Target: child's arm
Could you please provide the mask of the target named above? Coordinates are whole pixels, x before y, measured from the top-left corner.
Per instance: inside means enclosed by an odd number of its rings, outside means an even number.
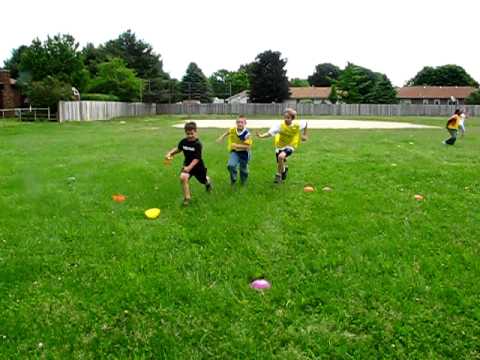
[[[174,148],[173,148],[168,152],[167,153],[165,157],[167,160],[171,160],[175,155],[181,152],[181,150],[180,150],[176,147]]]
[[[303,130],[302,141],[307,141],[308,139],[308,135],[307,131],[308,127],[308,124],[306,124],[304,129]]]
[[[270,132],[261,133],[258,131],[257,130],[256,135],[257,137],[262,138],[267,138],[272,136]]]
[[[198,159],[193,159],[189,165],[188,166],[184,166],[182,171],[188,173],[198,164],[200,160]]]
[[[233,149],[238,150],[244,150],[246,151],[250,150],[250,144],[237,144],[233,143],[232,146]]]
[[[229,133],[228,131],[224,133],[216,140],[217,143],[221,143],[225,138],[226,137],[230,134]]]

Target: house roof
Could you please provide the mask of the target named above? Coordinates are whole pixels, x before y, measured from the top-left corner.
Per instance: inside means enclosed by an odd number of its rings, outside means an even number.
[[[226,99],[226,101],[231,101],[229,100],[234,99],[244,97],[248,97],[248,90],[243,90],[245,91],[242,91]]]
[[[397,89],[397,97],[403,99],[448,99],[452,96],[458,99],[462,99],[467,97],[477,89],[473,87],[439,86],[412,86],[410,87],[404,87]]]
[[[292,99],[325,99],[329,97],[331,91],[331,87],[315,87],[290,87],[289,89],[291,94],[290,97]]]

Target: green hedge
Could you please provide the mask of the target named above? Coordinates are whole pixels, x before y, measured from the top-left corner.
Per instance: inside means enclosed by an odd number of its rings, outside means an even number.
[[[101,101],[120,101],[120,100],[117,96],[108,94],[102,94],[92,93],[88,94],[82,94],[81,96],[81,100]]]

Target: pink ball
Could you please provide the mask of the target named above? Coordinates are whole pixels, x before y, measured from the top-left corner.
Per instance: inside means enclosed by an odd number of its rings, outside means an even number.
[[[271,285],[267,280],[263,279],[256,279],[250,283],[250,287],[253,289],[259,290],[270,289],[271,287]]]

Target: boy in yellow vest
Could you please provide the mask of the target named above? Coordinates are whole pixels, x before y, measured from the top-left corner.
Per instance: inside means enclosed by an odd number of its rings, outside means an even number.
[[[444,141],[443,140],[443,144],[448,145],[454,145],[456,141],[457,137],[458,130],[461,119],[461,112],[458,108],[453,115],[453,116],[448,119],[447,124],[447,130],[450,134],[450,138]]]
[[[250,157],[250,150],[252,143],[252,141],[250,133],[246,127],[246,116],[240,115],[236,122],[236,127],[231,128],[217,139],[217,142],[221,142],[228,136],[228,150],[230,153],[230,157],[227,166],[230,176],[232,186],[236,183],[238,174],[237,167],[239,167],[240,173],[240,181],[241,185],[245,185],[248,178],[248,164]]]
[[[257,132],[257,136],[260,138],[265,138],[275,136],[275,143],[277,163],[277,172],[274,181],[276,183],[280,183],[287,178],[288,168],[286,165],[287,157],[291,156],[302,140],[305,141],[308,139],[307,130],[308,125],[306,121],[299,121],[295,120],[297,112],[291,108],[287,108],[284,113],[284,121],[276,124],[267,132],[262,134]]]

